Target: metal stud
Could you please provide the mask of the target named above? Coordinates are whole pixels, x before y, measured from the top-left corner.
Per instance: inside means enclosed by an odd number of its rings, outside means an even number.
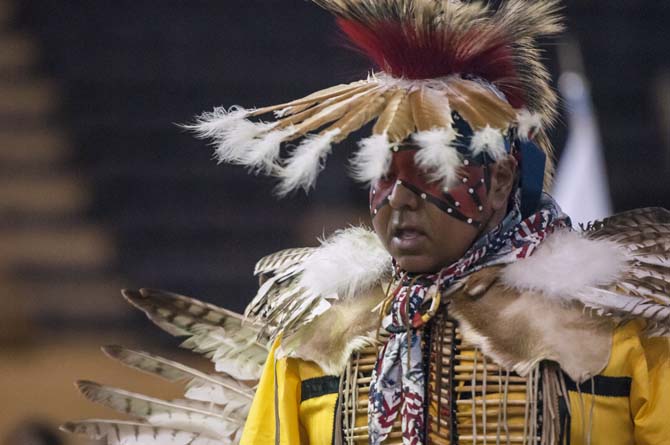
[[[468,224],[472,224],[473,223],[473,219],[472,218],[468,218],[467,222]]]
[[[427,199],[427,195],[426,193],[422,193],[421,196],[422,199],[425,200]]]
[[[461,203],[460,205],[460,202],[456,201],[455,204],[456,207],[460,207]]]
[[[453,213],[454,210],[452,208],[448,208],[447,211],[449,214]]]
[[[467,191],[471,194],[474,194],[474,190],[475,189],[471,188]]]
[[[483,206],[479,206],[478,209],[481,213],[483,210]]]
[[[467,159],[466,158],[463,162],[465,166],[466,166],[470,165],[470,161]]]
[[[462,180],[463,183],[467,183],[468,182],[468,178],[466,177],[465,176]]]

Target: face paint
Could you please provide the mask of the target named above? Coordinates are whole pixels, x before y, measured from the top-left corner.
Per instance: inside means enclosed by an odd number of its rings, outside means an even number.
[[[479,228],[483,222],[481,217],[490,184],[490,172],[487,164],[477,164],[472,161],[465,161],[459,170],[459,182],[447,190],[443,189],[442,183],[429,180],[429,175],[416,166],[414,162],[414,156],[418,149],[414,147],[405,147],[393,153],[391,166],[387,175],[373,186],[370,191],[370,208],[373,218],[382,207],[388,204],[388,198],[399,183],[423,199],[436,206],[450,216]]]

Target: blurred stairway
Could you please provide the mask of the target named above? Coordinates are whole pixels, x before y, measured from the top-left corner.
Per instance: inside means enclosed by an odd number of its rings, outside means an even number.
[[[85,177],[72,164],[72,144],[67,131],[57,117],[61,102],[61,92],[58,84],[42,74],[40,48],[33,36],[16,24],[16,3],[10,0],[1,0],[0,6],[0,294],[3,304],[2,336],[12,337],[27,328],[26,321],[51,320],[84,320],[101,316],[112,317],[121,313],[122,304],[117,297],[120,284],[114,277],[115,247],[104,227],[92,222],[87,213],[93,199]]]

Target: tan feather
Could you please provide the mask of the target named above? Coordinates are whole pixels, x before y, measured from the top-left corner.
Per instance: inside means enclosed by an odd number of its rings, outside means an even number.
[[[340,130],[336,137],[334,138],[334,142],[340,142],[344,140],[353,132],[359,129],[366,124],[377,117],[385,105],[386,100],[383,90],[373,92],[368,96],[364,102],[358,104],[343,116],[324,131],[325,132],[331,131],[336,129]]]
[[[330,123],[336,121],[354,109],[355,109],[370,100],[370,94],[374,94],[378,91],[369,89],[358,93],[342,101],[336,102],[326,107],[316,114],[299,123],[294,126],[297,135],[303,135],[321,128]]]
[[[418,131],[427,131],[438,128],[450,128],[452,121],[448,101],[443,93],[439,93],[431,88],[423,86],[410,93],[410,101],[414,123]]]
[[[272,130],[281,129],[300,124],[312,117],[333,106],[343,102],[355,96],[363,93],[372,90],[375,85],[372,83],[368,83],[357,87],[343,92],[343,93],[320,102],[314,103],[297,113],[281,119],[276,122],[276,126]],[[306,132],[297,132],[293,139],[306,135]]]
[[[415,130],[415,126],[412,113],[412,109],[410,104],[408,91],[404,89],[395,90],[388,101],[384,110],[379,117],[373,129],[373,134],[387,134],[390,142],[395,143],[401,143],[411,135]]]
[[[250,115],[253,116],[258,116],[279,110],[311,104],[317,103],[341,95],[365,85],[369,82],[363,80],[347,84],[341,84],[318,91],[296,100],[276,105],[260,108],[253,111]]]

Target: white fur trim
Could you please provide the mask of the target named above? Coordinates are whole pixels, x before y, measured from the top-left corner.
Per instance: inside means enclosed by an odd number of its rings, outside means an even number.
[[[518,132],[518,136],[520,140],[527,141],[536,135],[543,125],[543,121],[542,116],[538,113],[531,113],[528,109],[523,109],[517,114]]]
[[[359,142],[360,150],[356,152],[351,161],[352,176],[358,181],[373,185],[387,173],[390,167],[392,160],[391,146],[386,133],[382,134],[374,135]]]
[[[277,176],[282,180],[276,189],[276,193],[280,196],[284,196],[298,188],[302,188],[307,192],[314,187],[318,176],[325,166],[325,160],[331,150],[331,146],[334,138],[340,133],[340,129],[336,129],[320,135],[310,135],[294,150],[286,165],[279,170]]]
[[[447,188],[452,186],[458,182],[458,170],[462,163],[460,155],[456,149],[450,144],[457,138],[457,131],[450,127],[420,132],[414,134],[413,139],[420,147],[414,157],[416,164],[428,174],[431,181],[442,182],[443,188]]]
[[[391,270],[391,257],[382,245],[375,233],[366,228],[358,227],[352,227],[348,229],[337,231],[332,237],[321,241],[321,246],[305,261],[304,270],[300,279],[300,286],[312,293],[326,298],[336,296],[346,298],[370,289]]]
[[[471,148],[473,156],[476,156],[484,152],[488,153],[494,161],[498,161],[504,158],[507,154],[504,137],[501,130],[493,128],[488,125],[484,128],[475,132],[474,132],[471,143]]]
[[[522,290],[537,291],[555,300],[566,301],[576,299],[579,293],[587,287],[608,286],[620,279],[629,267],[628,262],[630,258],[623,247],[614,242],[603,240],[589,240],[577,232],[562,230],[551,235],[537,249],[531,257],[516,262],[506,267],[502,273],[502,280],[506,285]]]

